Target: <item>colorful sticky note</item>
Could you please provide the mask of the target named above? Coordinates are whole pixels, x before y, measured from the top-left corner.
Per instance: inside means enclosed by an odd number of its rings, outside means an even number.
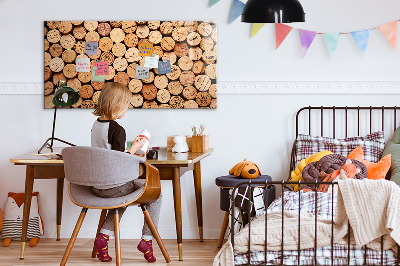
[[[149,77],[149,68],[141,66],[136,66],[136,79],[148,79]]]
[[[158,64],[158,73],[160,74],[164,74],[171,73],[171,67],[170,62],[169,60],[165,60],[163,61],[159,61]]]
[[[104,82],[105,82],[105,75],[96,75],[95,73],[97,69],[98,68],[94,66],[92,69],[91,74],[91,81]]]
[[[101,75],[107,75],[109,74],[109,70],[108,61],[106,60],[102,61],[98,61],[94,63],[94,65],[97,69],[95,70],[95,74],[96,76]]]
[[[152,55],[153,47],[153,43],[151,43],[147,41],[141,41],[138,46],[139,52],[139,56],[150,56]]]
[[[76,61],[76,72],[90,72],[90,58],[77,58]]]
[[[88,55],[98,55],[98,42],[85,42],[85,53]]]
[[[145,58],[145,62],[144,66],[146,67],[153,68],[158,68],[158,65],[159,55],[152,54],[152,57],[150,57],[146,56]]]

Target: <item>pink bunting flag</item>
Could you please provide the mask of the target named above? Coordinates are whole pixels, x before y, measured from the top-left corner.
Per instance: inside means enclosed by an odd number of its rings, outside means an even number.
[[[394,22],[387,23],[378,27],[379,29],[383,34],[395,51],[397,47],[397,37],[398,25],[398,21],[392,21]]]
[[[304,58],[307,52],[315,37],[317,33],[317,32],[310,31],[299,29],[299,34],[302,50],[302,58]]]
[[[284,24],[279,23],[275,23],[276,41],[276,49],[278,49],[278,48],[290,32],[292,29],[293,28]]]

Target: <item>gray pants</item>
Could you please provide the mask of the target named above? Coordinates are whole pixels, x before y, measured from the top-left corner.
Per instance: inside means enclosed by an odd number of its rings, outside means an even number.
[[[99,197],[106,198],[121,197],[129,194],[137,190],[142,188],[144,186],[144,182],[138,182],[134,180],[120,186],[107,189],[98,189],[93,187],[93,194]],[[110,236],[114,236],[114,219],[115,209],[110,209],[112,210],[108,210],[105,221],[101,229],[100,233],[102,233]],[[156,227],[158,228],[159,218],[162,200],[162,195],[160,194],[159,198],[154,202],[150,204],[145,204],[154,222]],[[144,225],[142,231],[142,239],[151,240],[153,236],[149,226],[145,220]],[[119,218],[121,219],[127,207],[121,207],[123,208],[118,208]]]

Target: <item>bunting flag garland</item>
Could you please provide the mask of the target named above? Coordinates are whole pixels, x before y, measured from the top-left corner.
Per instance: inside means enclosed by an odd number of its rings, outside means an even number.
[[[317,33],[318,32],[309,31],[300,29],[298,30],[299,32],[300,40],[302,48],[302,58],[304,58],[307,52],[315,37]]]
[[[221,0],[210,0],[209,7],[211,7],[215,4]]]
[[[325,42],[326,45],[331,58],[333,57],[335,51],[336,51],[339,42],[340,36],[343,34],[337,33],[325,33],[323,35]]]
[[[231,23],[239,17],[242,13],[243,9],[245,5],[244,3],[238,0],[233,0],[232,10],[231,11],[231,15],[229,20],[229,24]]]
[[[379,29],[383,34],[395,51],[397,47],[397,37],[398,25],[398,21],[392,21],[394,22],[387,23],[378,27]]]
[[[284,24],[279,23],[275,23],[276,41],[276,49],[278,49],[278,48],[290,32],[292,29],[293,28]]]
[[[251,38],[253,38],[266,23],[252,23],[252,31]]]
[[[351,32],[351,33],[359,48],[363,55],[365,55],[366,49],[367,49],[370,32],[370,29],[366,29],[364,30]]]

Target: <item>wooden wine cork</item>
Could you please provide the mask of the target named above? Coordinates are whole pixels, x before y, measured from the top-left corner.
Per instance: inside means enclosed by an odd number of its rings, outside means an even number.
[[[83,25],[84,21],[71,21],[71,23],[75,26],[79,26]]]
[[[66,82],[67,81],[65,75],[61,72],[53,74],[53,83],[55,86],[59,86],[60,85],[60,81]]]
[[[188,32],[186,27],[177,27],[179,28],[174,28],[174,30],[172,32],[172,37],[175,41],[180,42],[185,41],[188,35]]]
[[[47,34],[47,35],[46,39],[51,43],[58,43],[60,41],[61,37],[61,33],[56,29],[54,29],[50,30]]]
[[[45,39],[44,42],[44,51],[48,51],[50,47],[50,45],[49,41]]]
[[[149,71],[149,78],[147,79],[142,79],[142,82],[148,84],[148,83],[152,83],[154,80],[155,76],[153,71]]]
[[[153,101],[145,101],[142,106],[143,109],[154,109],[158,108],[158,106],[157,102]]]
[[[187,43],[191,46],[195,46],[199,45],[200,42],[202,38],[201,37],[197,32],[192,32],[188,34],[187,39]]]
[[[188,55],[189,51],[189,49],[188,45],[184,42],[179,42],[175,44],[174,49],[175,54],[179,57],[183,57],[187,55]]]
[[[77,54],[85,54],[85,42],[83,41],[80,41],[76,42],[75,46],[75,50]]]
[[[153,100],[157,95],[157,91],[156,87],[152,84],[147,84],[145,85],[144,85],[141,92],[144,98],[144,99],[149,100]]]
[[[46,24],[48,28],[52,30],[53,29],[57,29],[58,27],[59,21],[47,21]]]
[[[190,59],[194,61],[199,60],[202,58],[203,51],[198,47],[191,47],[189,50],[188,55]]]
[[[127,34],[124,39],[124,44],[129,48],[137,46],[139,40],[138,39],[138,38],[136,34],[130,33],[132,34]]]
[[[123,26],[122,25],[122,21],[110,21],[110,23],[111,27],[116,28]]]
[[[182,93],[185,98],[189,100],[192,100],[196,98],[197,93],[197,89],[192,86],[188,86],[184,88]]]
[[[129,63],[130,61],[130,63],[139,61],[142,57],[143,56],[139,56],[139,51],[136,47],[132,47],[127,50],[125,54],[125,58],[126,58]]]
[[[136,21],[123,21],[121,26],[124,32],[128,34],[133,33],[137,30],[137,25]]]
[[[148,26],[150,30],[157,30],[160,26],[160,21],[148,21]]]
[[[157,100],[161,103],[168,103],[171,97],[171,95],[169,91],[165,89],[162,89],[157,92]]]
[[[71,106],[74,108],[79,108],[81,105],[83,101],[81,97],[80,97],[76,103]]]
[[[175,64],[177,59],[177,55],[173,52],[165,52],[163,56],[162,55],[162,60],[169,60],[171,65]]]
[[[142,95],[140,94],[134,94],[131,96],[130,103],[131,103],[133,107],[138,107],[142,106],[144,100]]]
[[[202,36],[209,36],[212,32],[213,28],[212,27],[209,23],[201,23],[198,27],[197,32]]]
[[[75,62],[77,55],[75,51],[73,50],[65,50],[62,54],[62,58],[64,62],[68,63],[72,63]]]
[[[138,63],[139,66],[144,66],[145,64],[145,56],[141,58]]]
[[[171,107],[172,108],[183,108],[184,100],[179,96],[172,96],[169,102],[169,104]]]
[[[129,65],[128,64],[127,70],[128,71],[126,71],[129,77],[133,79],[136,79],[136,65],[137,64],[133,63]]]
[[[49,66],[51,59],[52,58],[50,54],[46,52],[44,54],[44,66]]]
[[[105,80],[110,80],[114,79],[116,73],[115,69],[111,66],[109,66],[109,74],[105,75]]]
[[[181,69],[182,70],[191,70],[193,66],[193,61],[187,56],[183,56],[185,57],[181,57],[178,61],[178,65]]]
[[[98,55],[88,55],[89,58],[93,60],[98,60],[100,57],[100,53],[96,54]]]
[[[48,95],[44,97],[44,108],[49,109],[50,109],[55,107],[52,101],[53,99],[53,95]]]
[[[139,25],[136,30],[136,34],[138,37],[144,39],[142,38],[147,38],[149,35],[150,31],[147,25]]]
[[[211,50],[215,53],[217,53],[217,44],[215,44],[213,50]]]
[[[216,109],[217,107],[217,99],[211,99],[210,106],[211,109]]]
[[[163,37],[160,31],[151,31],[149,35],[149,42],[153,43],[154,44],[159,44],[161,41]]]
[[[106,23],[100,23],[97,30],[100,36],[104,37],[109,35],[111,31],[111,27],[110,24]]]
[[[98,102],[101,92],[101,91],[98,91],[94,92],[94,93],[92,97],[92,99],[96,106],[97,104],[98,106]]]
[[[63,35],[60,40],[60,42],[61,46],[65,49],[71,49],[75,46],[76,40],[71,34],[67,34],[69,35]]]
[[[69,79],[76,77],[77,74],[76,69],[76,65],[74,64],[68,64],[63,68],[63,72],[65,76]]]
[[[134,93],[140,93],[143,87],[143,82],[142,84],[141,80],[136,79],[132,79],[129,83],[128,87],[131,92]]]
[[[171,34],[171,33],[173,29],[172,23],[170,22],[163,22],[160,26],[160,31],[163,35],[167,35]]]
[[[194,82],[196,89],[198,89],[200,91],[206,91],[210,88],[211,84],[211,80],[208,76],[204,75],[199,75],[195,77],[195,82]]]
[[[207,66],[205,70],[205,74],[210,78],[212,79],[216,79],[217,75],[217,65],[215,64],[211,64]]]
[[[153,52],[154,54],[159,56],[159,58],[162,58],[164,54],[164,53],[161,47],[159,46],[153,46]]]
[[[123,57],[125,55],[126,51],[126,46],[122,43],[118,43],[114,44],[114,45],[112,49],[112,53],[117,57]]]
[[[214,27],[211,34],[211,37],[214,42],[217,42],[217,27]]]
[[[98,27],[98,22],[96,21],[85,21],[84,23],[84,27],[89,31],[95,31]]]
[[[212,49],[214,45],[214,41],[209,37],[204,37],[206,38],[202,38],[202,40],[200,42],[200,48],[205,51],[209,50],[213,50]]]
[[[91,73],[89,72],[78,72],[78,79],[83,83],[87,83],[91,81]]]
[[[86,99],[91,98],[94,92],[94,91],[91,85],[84,85],[79,89],[79,93],[82,98]]]
[[[146,24],[148,22],[146,21],[136,21],[137,24],[142,25]]]
[[[217,98],[217,84],[212,84],[209,89],[209,93],[212,98]]]
[[[171,106],[168,104],[161,104],[157,106],[159,107],[157,108],[162,109],[171,109]]]
[[[106,82],[103,82],[91,81],[91,85],[93,88],[93,89],[97,91],[102,89],[105,83]]]
[[[115,28],[113,29],[112,29],[110,33],[110,37],[115,43],[119,43],[123,41],[125,37],[125,35],[124,31],[120,28]]]
[[[197,31],[198,25],[197,21],[185,21],[184,23],[184,27],[188,28],[187,29],[188,33]]]
[[[202,58],[205,63],[208,64],[212,64],[216,62],[217,57],[216,52],[212,51],[205,51],[203,54]]]
[[[128,63],[126,59],[122,57],[117,57],[119,58],[116,58],[113,64],[114,69],[117,71],[125,71],[128,66]]]
[[[168,84],[168,78],[164,75],[159,75],[155,77],[154,81],[154,85],[159,89],[163,89],[167,88]]]
[[[209,106],[211,102],[211,97],[209,93],[207,92],[199,92],[196,97],[196,101],[199,106],[204,107]]]
[[[44,95],[48,95],[52,93],[54,89],[54,84],[50,81],[45,81],[44,84]]]
[[[184,104],[184,108],[187,109],[195,109],[199,108],[199,107],[196,101],[192,100],[188,100],[190,101],[185,101]]]
[[[193,72],[191,71],[183,71],[181,74],[179,79],[182,85],[185,86],[189,86],[193,85],[195,78],[195,76]]]
[[[79,91],[82,85],[78,78],[72,78],[67,81],[67,86],[71,87],[72,88],[76,91]]]
[[[204,62],[200,61],[195,61],[193,65],[192,70],[195,75],[199,75],[204,73],[205,69],[205,67]]]
[[[45,81],[49,80],[52,76],[53,74],[50,68],[49,67],[45,67],[44,70],[44,79]]]
[[[184,25],[184,21],[171,21],[172,26],[175,27],[180,27]]]
[[[123,85],[127,87],[129,83],[130,78],[129,77],[127,73],[123,72],[117,72],[117,73],[114,77],[114,82],[117,82],[122,84]]]
[[[167,51],[171,51],[173,48],[174,50],[175,42],[171,37],[164,37],[161,42],[161,46],[163,50]]]
[[[95,108],[95,103],[91,100],[86,100],[81,103],[81,108],[86,109],[91,109]]]
[[[180,77],[181,73],[181,71],[179,67],[175,65],[171,65],[171,73],[167,73],[166,76],[171,80],[176,80]]]
[[[60,57],[62,55],[63,51],[63,49],[61,45],[59,44],[52,44],[49,49],[49,52],[52,57]]]
[[[58,24],[58,28],[60,32],[60,33],[64,34],[68,34],[72,31],[73,27],[72,23],[69,21],[62,21]]]
[[[61,58],[57,57],[56,57],[52,59],[51,60],[49,66],[52,71],[55,72],[59,72],[63,70],[64,66],[64,62]]]
[[[47,34],[49,30],[45,25],[44,30],[44,37],[46,38]],[[47,39],[45,39],[45,40],[46,40]]]
[[[111,52],[103,52],[100,57],[100,60],[106,60],[108,61],[108,65],[112,65],[114,62],[115,57],[114,56]]]
[[[100,36],[97,32],[93,31],[86,33],[85,40],[88,42],[99,42],[100,40]]]
[[[183,89],[183,88],[182,84],[178,81],[171,81],[168,85],[168,91],[173,95],[177,95],[181,94],[181,93]]]
[[[111,38],[107,37],[104,37],[99,40],[98,48],[102,51],[111,51],[111,50],[113,47],[113,40],[112,42]]]

